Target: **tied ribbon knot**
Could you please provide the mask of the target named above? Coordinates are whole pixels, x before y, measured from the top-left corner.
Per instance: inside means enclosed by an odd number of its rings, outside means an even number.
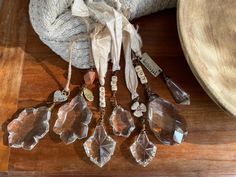
[[[72,15],[77,16],[84,18],[90,17],[96,20],[95,26],[91,34],[92,54],[97,71],[99,76],[100,84],[103,85],[105,84],[105,78],[108,66],[108,62],[111,58],[113,65],[113,71],[120,70],[120,64],[121,47],[123,43],[125,62],[125,78],[127,87],[131,94],[132,99],[138,97],[137,89],[138,85],[138,79],[134,67],[132,63],[132,50],[137,56],[141,57],[142,53],[141,51],[142,43],[141,38],[138,33],[134,27],[125,16],[121,11],[121,5],[119,1],[116,1],[117,5],[117,9],[114,8],[102,1],[98,2],[94,2],[93,0],[88,0],[85,4],[85,0],[74,0],[74,4],[72,6]]]

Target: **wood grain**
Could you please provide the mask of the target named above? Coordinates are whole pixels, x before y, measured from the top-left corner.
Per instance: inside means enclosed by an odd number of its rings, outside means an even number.
[[[215,0],[210,1],[208,0],[195,0],[191,1],[185,0],[180,0],[178,7],[178,16],[180,36],[185,55],[192,70],[199,82],[208,94],[221,108],[236,117],[236,44],[236,4],[236,0],[225,0],[227,1]]]
[[[17,108],[17,104],[21,83],[23,63],[25,54],[24,50],[26,42],[27,24],[27,8],[26,4],[19,1],[10,0],[8,1],[4,1],[0,13],[0,66],[1,70],[0,75],[1,80],[0,89],[0,152],[0,171],[7,171],[8,169],[9,148],[7,146],[3,146],[4,142],[4,135],[2,129],[5,129],[5,121],[15,112]]]
[[[2,0],[0,0],[0,9],[2,6]]]
[[[185,116],[189,126],[189,135],[185,143],[179,146],[168,146],[160,145],[151,132],[147,132],[150,138],[158,147],[158,155],[148,167],[144,168],[138,165],[131,156],[129,149],[140,129],[140,123],[136,119],[136,124],[138,128],[128,139],[113,137],[117,142],[116,151],[109,164],[101,169],[91,163],[86,156],[82,145],[85,140],[77,141],[73,144],[67,146],[62,143],[57,135],[50,131],[48,135],[43,139],[33,151],[29,152],[19,149],[11,149],[10,154],[0,149],[0,153],[9,155],[9,161],[1,161],[8,162],[8,176],[41,177],[78,176],[82,177],[89,176],[123,177],[134,176],[140,177],[157,176],[215,176],[236,176],[236,122],[228,116],[212,102],[202,89],[191,72],[185,59],[178,38],[175,10],[169,10],[156,14],[142,18],[133,23],[140,25],[140,31],[144,44],[143,51],[147,52],[157,61],[159,65],[165,69],[172,78],[191,95],[192,106],[178,106],[184,116]],[[21,68],[20,72],[16,72],[19,68],[13,69],[15,74],[9,77],[9,83],[16,82],[14,89],[9,92],[1,99],[5,106],[11,107],[11,111],[6,114],[2,111],[0,118],[2,122],[13,114],[16,107],[21,108],[32,106],[45,102],[56,89],[63,87],[66,81],[67,63],[62,60],[41,42],[31,27],[29,21],[25,20],[26,29],[20,29],[15,28],[17,34],[27,34],[22,37],[27,42],[17,43],[9,42],[13,49],[21,49],[21,53],[7,60],[6,54],[0,59],[5,61],[4,65],[20,66],[15,62],[20,56],[24,62],[22,71],[22,61],[17,60],[21,64]],[[173,102],[173,100],[167,88],[161,80],[153,77],[145,70],[147,76],[155,91],[165,98]],[[120,75],[118,97],[119,101],[124,107],[129,108],[129,93],[125,85],[124,76],[124,70],[118,74]],[[72,85],[72,97],[78,92],[78,86],[82,81],[83,71],[73,68]],[[27,11],[27,1],[23,0],[18,0],[15,5],[23,11]],[[4,103],[9,99],[9,96],[17,91],[20,83],[20,93],[15,95],[8,105]],[[3,70],[3,65],[1,65],[0,76],[2,81],[9,70]],[[140,85],[139,92],[144,101],[145,97],[143,88]],[[52,126],[56,119],[56,109],[50,122]],[[106,119],[106,127],[109,133],[113,132]],[[93,120],[89,134],[90,136],[95,125],[95,120]],[[0,86],[9,90],[8,83],[5,82]],[[98,104],[96,101],[92,106],[94,113]],[[107,116],[111,111],[111,107],[109,103],[108,106]],[[106,96],[108,101],[111,94],[110,90]],[[93,90],[97,99],[97,91],[95,86]],[[12,19],[19,20],[16,13]],[[14,5],[10,6],[4,6],[5,11]],[[124,60],[122,57],[122,69],[124,66]],[[5,145],[0,147],[8,149]],[[109,71],[108,78],[112,75]],[[1,47],[6,50],[7,46]],[[13,0],[9,0],[6,2],[13,2]],[[11,26],[16,26],[12,22]],[[109,90],[109,84],[106,89]],[[15,40],[19,38],[14,37]]]

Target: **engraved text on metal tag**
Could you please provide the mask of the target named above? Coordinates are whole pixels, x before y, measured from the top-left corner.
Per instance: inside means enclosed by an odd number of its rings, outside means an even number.
[[[162,70],[152,59],[147,53],[144,53],[141,59],[140,60],[141,62],[153,76],[157,77],[162,71]]]

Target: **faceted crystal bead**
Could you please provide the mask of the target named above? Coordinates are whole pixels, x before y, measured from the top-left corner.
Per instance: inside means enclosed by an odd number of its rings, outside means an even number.
[[[169,78],[167,77],[165,77],[165,80],[168,87],[171,92],[172,95],[176,102],[177,103],[184,105],[190,105],[190,95],[188,94],[183,90],[174,82]]]
[[[7,129],[9,134],[8,138],[9,144],[11,147],[18,148],[22,148],[26,150],[31,150],[35,147],[39,140],[43,138],[47,133],[49,130],[49,121],[51,117],[51,112],[48,107],[43,106],[36,109],[34,108],[27,108],[22,111],[18,116],[18,117],[8,124]]]
[[[71,100],[71,102],[67,103],[60,107],[59,111],[58,112],[58,118],[56,121],[53,129],[56,134],[60,135],[60,138],[67,144],[73,143],[76,139],[79,139],[86,138],[88,133],[88,125],[90,122],[92,117],[92,113],[90,109],[89,109],[85,100],[83,96],[79,95],[76,96],[76,97]]]
[[[110,136],[108,136],[106,131],[105,130],[103,125],[97,125],[93,134],[84,144],[84,148],[87,155],[93,163],[94,163],[100,167],[102,167],[110,160],[112,155],[113,155],[115,149],[116,143]]]
[[[115,135],[119,136],[128,137],[135,128],[134,121],[132,117],[130,112],[126,110],[124,110],[121,106],[117,106],[113,111],[110,117],[110,123],[113,128],[113,131]]]
[[[130,148],[132,155],[139,164],[145,167],[152,161],[156,154],[157,149],[155,145],[151,142],[149,140],[145,131],[142,131],[139,135],[135,142],[134,142]]]
[[[91,71],[87,72],[84,76],[84,80],[86,85],[92,85],[96,77],[96,73],[94,71]]]
[[[178,144],[182,143],[187,135],[187,125],[185,119],[181,116],[173,105],[167,101],[161,98],[157,97],[155,97],[150,103],[149,101],[148,110],[148,119],[151,130],[152,130],[157,138],[164,144],[169,144],[169,145],[177,143]]]

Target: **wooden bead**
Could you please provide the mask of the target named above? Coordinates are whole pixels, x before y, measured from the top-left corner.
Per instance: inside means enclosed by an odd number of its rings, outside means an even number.
[[[113,81],[111,81],[111,86],[117,85],[117,82]]]
[[[105,97],[105,92],[101,91],[100,93],[99,91],[99,96],[101,97]]]
[[[112,91],[117,91],[118,89],[117,85],[114,85],[111,87]]]
[[[142,67],[139,65],[135,67],[135,71],[137,72],[142,71]]]
[[[148,82],[147,78],[145,76],[141,78],[140,79],[141,84],[147,84]]]
[[[105,108],[106,107],[106,103],[104,102],[100,102],[99,105],[101,108]]]
[[[139,65],[135,67],[135,70],[139,78],[141,83],[143,84],[147,84],[148,82],[148,81],[143,70],[141,66],[140,67]]]
[[[99,88],[99,106],[103,108],[107,107],[106,106],[105,93],[105,87],[101,86]]]
[[[137,73],[139,78],[145,77],[145,75],[143,71],[142,70]]]
[[[99,100],[101,102],[105,102],[105,97],[100,97]]]
[[[101,86],[100,85],[99,91],[104,91],[105,93],[105,87]]]
[[[116,81],[118,81],[118,77],[116,76],[112,76],[112,81],[118,82]]]

